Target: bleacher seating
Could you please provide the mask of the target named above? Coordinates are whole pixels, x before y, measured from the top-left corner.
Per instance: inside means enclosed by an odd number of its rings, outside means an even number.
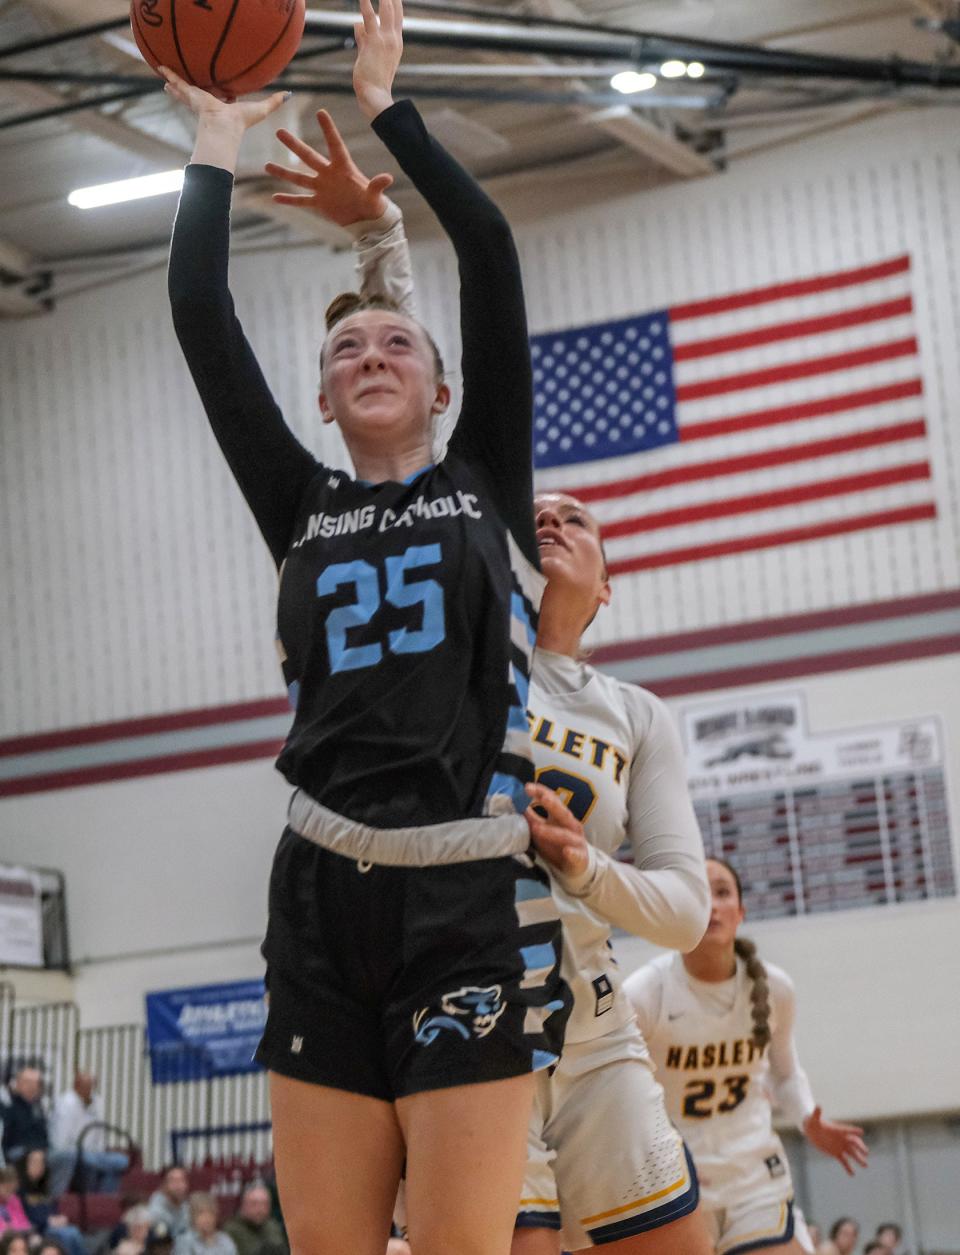
[[[145,1202],[161,1183],[163,1173],[149,1171],[138,1165],[131,1169],[122,1177],[118,1194],[89,1193],[85,1196],[74,1192],[61,1194],[58,1210],[72,1223],[89,1233],[112,1229],[118,1224],[124,1211],[138,1201]],[[226,1220],[235,1213],[239,1205],[243,1187],[250,1181],[266,1177],[272,1170],[272,1165],[236,1155],[220,1159],[209,1158],[201,1164],[187,1166],[191,1191],[209,1192],[216,1196],[220,1205],[221,1220]]]

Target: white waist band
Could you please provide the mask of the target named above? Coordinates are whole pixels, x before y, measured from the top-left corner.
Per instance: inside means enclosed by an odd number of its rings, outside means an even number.
[[[288,810],[288,824],[295,833],[333,852],[372,865],[423,867],[509,856],[525,852],[530,846],[529,827],[521,814],[459,820],[420,827],[381,829],[368,826],[342,816],[319,803],[299,788],[293,793]]]

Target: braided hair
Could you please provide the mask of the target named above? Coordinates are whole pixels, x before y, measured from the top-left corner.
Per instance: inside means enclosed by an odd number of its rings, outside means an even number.
[[[750,998],[753,1023],[752,1041],[761,1050],[768,1045],[772,1037],[769,1021],[771,1012],[769,983],[766,968],[758,956],[756,943],[744,937],[737,937],[734,942],[734,952],[744,963],[746,972],[752,983]],[[711,856],[710,861],[717,863],[726,869],[733,878],[736,886],[738,902],[742,904],[742,885],[739,875],[733,866],[725,859]]]

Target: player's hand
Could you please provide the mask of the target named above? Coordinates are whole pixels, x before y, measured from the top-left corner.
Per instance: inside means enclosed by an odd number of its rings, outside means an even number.
[[[380,174],[368,179],[355,164],[344,141],[328,112],[322,109],[316,115],[325,136],[329,159],[284,128],[277,131],[277,138],[309,168],[310,173],[289,169],[272,162],[266,164],[266,172],[284,182],[303,189],[303,193],[274,193],[273,200],[277,203],[307,209],[340,226],[347,226],[356,222],[378,218],[386,211],[387,203],[384,192],[394,181],[390,174]]]
[[[402,26],[403,16],[401,0],[380,0],[378,17],[373,8],[372,0],[360,0],[361,22],[354,27],[357,55],[353,71],[353,86],[361,111],[371,120],[392,104],[392,84],[402,56]]]
[[[267,117],[282,105],[287,96],[286,92],[277,92],[264,99],[237,101],[235,97],[215,91],[209,91],[188,83],[167,67],[160,66],[159,70],[165,81],[164,91],[193,112],[198,118],[201,124],[221,126],[225,129],[244,131]]]
[[[854,1164],[865,1169],[868,1165],[868,1149],[864,1140],[862,1128],[844,1123],[831,1121],[823,1117],[819,1106],[804,1120],[803,1131],[808,1140],[822,1152],[836,1159],[850,1176],[854,1175]]]
[[[576,877],[586,871],[589,863],[589,847],[582,826],[554,790],[540,784],[530,783],[525,789],[532,802],[525,814],[534,847],[545,860],[563,874]],[[538,808],[544,812],[545,816],[538,813]]]

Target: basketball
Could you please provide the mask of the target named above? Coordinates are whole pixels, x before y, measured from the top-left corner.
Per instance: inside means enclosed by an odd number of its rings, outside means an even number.
[[[214,87],[234,96],[262,90],[286,67],[300,44],[305,22],[305,0],[131,0],[131,27],[139,49],[153,69],[163,64],[192,84],[208,89]]]

